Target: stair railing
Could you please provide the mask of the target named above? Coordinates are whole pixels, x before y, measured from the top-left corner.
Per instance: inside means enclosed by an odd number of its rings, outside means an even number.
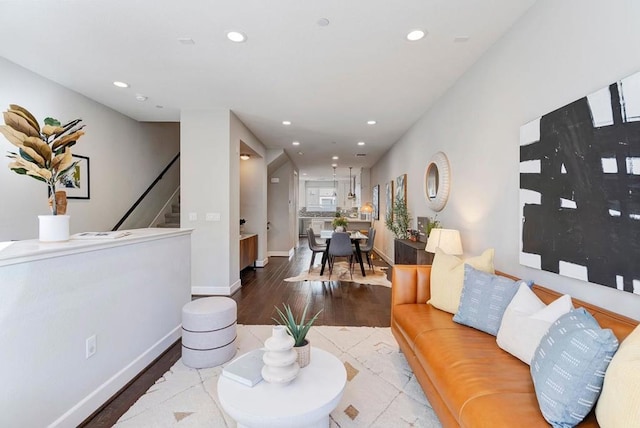
[[[180,153],[178,153],[162,171],[159,175],[145,191],[137,200],[118,222],[113,228],[112,231],[116,231],[121,226],[144,199],[154,187],[163,177],[165,174],[171,167],[180,157]]]

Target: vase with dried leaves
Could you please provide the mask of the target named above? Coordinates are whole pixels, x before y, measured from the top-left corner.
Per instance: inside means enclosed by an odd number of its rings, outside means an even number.
[[[34,116],[26,109],[18,105],[11,104],[8,110],[3,113],[5,125],[0,126],[0,133],[12,144],[19,149],[15,152],[9,152],[8,157],[12,159],[9,165],[10,169],[20,175],[26,175],[43,182],[48,186],[51,197],[49,202],[53,216],[64,214],[60,208],[66,210],[66,197],[56,191],[56,185],[64,176],[75,168],[77,163],[72,160],[71,148],[84,133],[84,125],[80,125],[81,119],[75,119],[63,125],[56,119],[48,117],[44,120],[44,125],[42,129]]]

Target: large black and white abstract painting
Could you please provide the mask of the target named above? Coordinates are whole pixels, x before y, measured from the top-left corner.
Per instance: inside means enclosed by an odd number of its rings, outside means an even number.
[[[640,294],[640,73],[636,73],[520,127],[520,197],[521,231],[520,264],[634,293]]]

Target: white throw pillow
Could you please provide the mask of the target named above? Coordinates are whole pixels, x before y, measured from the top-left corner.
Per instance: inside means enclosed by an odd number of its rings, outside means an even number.
[[[536,349],[549,328],[559,317],[568,312],[573,308],[570,295],[563,295],[547,306],[544,304],[526,284],[521,284],[518,291],[505,310],[497,337],[498,346],[526,363],[530,364]]]

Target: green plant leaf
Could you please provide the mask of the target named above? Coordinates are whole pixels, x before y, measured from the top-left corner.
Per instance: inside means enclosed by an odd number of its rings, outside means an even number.
[[[283,303],[283,310],[275,306],[279,319],[272,318],[277,324],[285,326],[288,332],[294,339],[294,346],[300,346],[305,342],[306,335],[317,318],[322,311],[322,309],[305,324],[304,322],[308,308],[308,305],[305,306],[302,316],[300,320],[296,320],[290,306]]]
[[[50,117],[48,117],[44,119],[44,121],[45,125],[56,126],[60,126],[61,124],[58,120]]]

